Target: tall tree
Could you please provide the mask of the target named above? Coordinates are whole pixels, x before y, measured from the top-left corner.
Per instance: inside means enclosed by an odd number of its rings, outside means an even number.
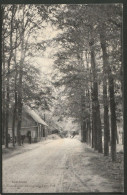
[[[9,111],[10,95],[10,86],[9,88],[10,84],[10,66],[13,55],[13,34],[14,26],[13,28],[14,22],[14,17],[16,12],[15,7],[15,5],[11,5],[13,6],[10,6],[11,13],[10,24],[10,31],[9,46],[10,50],[8,59],[7,64],[7,78],[6,91],[7,95],[6,108],[6,146],[8,149],[8,127],[9,115]]]
[[[93,128],[94,126],[95,138],[95,149],[99,151],[100,152],[102,152],[102,139],[101,124],[100,111],[100,107],[98,97],[98,88],[96,68],[95,55],[93,45],[94,47],[94,39],[92,38],[89,44],[90,44],[91,52],[91,64],[93,75],[93,108],[94,114],[93,112],[94,116],[94,123],[92,124],[94,124]]]
[[[106,46],[105,33],[104,25],[100,26],[102,27],[100,36],[101,46],[103,53],[103,93],[104,109],[104,154],[105,156],[109,155],[109,137],[110,133],[109,128],[109,108],[108,104],[107,89],[107,80],[108,76],[107,78],[108,72],[108,58],[106,50]]]

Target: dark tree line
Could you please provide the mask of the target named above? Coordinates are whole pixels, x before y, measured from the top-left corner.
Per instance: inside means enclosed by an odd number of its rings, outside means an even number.
[[[123,74],[122,67],[123,67],[121,55],[122,55],[122,44],[121,40],[122,34],[122,6],[117,4],[113,5],[91,5],[66,5],[62,10],[60,6],[56,10],[56,16],[57,20],[54,21],[60,29],[64,29],[64,33],[58,36],[56,40],[58,41],[62,48],[57,52],[56,67],[62,73],[62,77],[58,82],[54,82],[56,86],[64,85],[69,99],[69,106],[70,110],[69,114],[75,117],[81,125],[81,138],[83,142],[87,142],[89,144],[96,150],[101,153],[104,151],[105,156],[109,155],[109,146],[111,145],[112,160],[116,161],[116,142],[118,141],[117,124],[117,120],[122,113],[122,85]],[[104,127],[104,149],[102,142],[102,123]],[[118,108],[120,108],[118,115]]]

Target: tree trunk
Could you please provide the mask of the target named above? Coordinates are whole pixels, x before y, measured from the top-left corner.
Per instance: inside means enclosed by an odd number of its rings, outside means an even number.
[[[2,84],[3,85],[2,88],[3,89],[2,92],[2,143],[4,146],[5,142],[5,136],[6,122],[6,112],[5,99],[6,90],[4,82],[4,78]]]
[[[6,95],[5,97],[6,93],[5,80],[5,73],[6,75],[5,70],[5,62],[4,57],[5,59],[4,50],[4,38],[2,41],[2,143],[4,146],[5,142],[5,135],[6,121],[6,108],[5,103]]]
[[[7,95],[6,110],[6,146],[8,149],[8,129],[9,115],[9,110],[10,96],[10,86],[9,88],[10,84],[10,65],[13,53],[13,47],[12,43],[13,43],[12,39],[13,31],[13,25],[14,13],[15,15],[14,10],[14,4],[12,7],[12,8],[11,24],[9,25],[11,25],[10,30],[10,44],[9,42],[10,46],[10,50],[8,62],[8,66],[7,69],[8,67],[7,76]]]
[[[82,123],[82,125],[81,138],[82,142],[87,142],[87,136],[86,123],[84,120]]]
[[[95,150],[97,150],[97,133],[96,120],[95,106],[94,102],[93,89],[92,90],[92,145]]]
[[[85,142],[85,139],[84,132],[85,134],[84,130],[85,132],[84,125],[84,106],[85,108],[84,101],[84,97],[85,96],[81,95],[81,141],[84,142]]]
[[[94,47],[94,41],[95,40],[91,39],[90,43],[89,43],[91,51],[91,64],[93,76],[93,90],[92,95],[93,99],[92,97],[93,103],[93,128],[95,135],[95,149],[99,151],[98,152],[102,153],[102,135],[101,126],[100,111],[100,107],[98,97],[98,88],[96,68],[95,55],[93,45]]]
[[[110,102],[111,118],[111,149],[112,161],[116,161],[116,134],[117,130],[116,121],[116,107],[115,103],[114,88],[114,83],[113,78],[110,72],[109,75],[110,73],[109,78],[109,86],[110,98]]]
[[[89,118],[88,117],[87,124],[87,142],[90,146],[91,142],[91,140],[90,135],[91,135],[90,122]]]
[[[10,99],[9,94],[9,77],[7,80],[7,96],[6,109],[6,129],[5,138],[6,140],[5,145],[7,149],[8,147],[8,129],[9,115],[9,103]],[[9,74],[9,69],[8,72]]]
[[[91,84],[91,98],[92,106],[91,110],[92,108],[91,119],[92,133],[92,148],[95,148],[95,133],[94,126],[95,128],[94,121],[94,105],[93,98],[93,94],[92,81]]]
[[[17,104],[18,112],[18,116],[17,131],[17,137],[18,145],[21,145],[21,135],[20,130],[21,132],[22,115],[22,108],[23,104],[22,99],[23,92],[22,91],[22,85],[23,73],[22,69],[23,71],[23,67],[25,56],[24,40],[24,33],[25,29],[24,22],[25,6],[23,6],[23,12],[22,25],[22,29],[24,29],[21,34],[21,57],[20,61],[19,74],[19,79],[18,94]]]
[[[18,110],[18,117],[17,130],[17,140],[19,147],[21,144],[21,132],[20,134],[21,129],[22,117],[22,92],[19,92],[18,95],[18,100],[17,104]],[[21,83],[21,78],[20,81],[19,83]]]
[[[81,121],[81,142],[83,142],[83,123]]]
[[[120,71],[121,79],[121,85],[122,99],[122,108],[124,111],[124,94],[123,96],[124,92],[124,79],[123,81],[124,77],[123,75],[125,74],[123,74],[124,70],[123,65],[123,27],[121,24],[121,73]],[[124,144],[124,129],[123,127],[122,138],[122,144]]]
[[[94,142],[95,144],[95,138],[93,126],[94,126],[93,123],[93,115],[92,118],[92,148],[95,148]]]
[[[5,112],[6,114],[5,107],[5,103],[3,103],[3,102],[2,100],[2,104],[4,104],[3,106],[2,115],[2,145],[6,144],[5,143],[5,131],[6,125],[5,127],[6,121],[6,116]]]
[[[119,135],[118,130],[117,128],[116,136],[117,144],[119,144]]]
[[[103,86],[103,91],[104,105],[104,155],[107,156],[109,155],[109,110],[107,100],[107,86]]]
[[[21,132],[20,134],[21,129],[22,117],[22,104],[23,106],[22,101],[22,75],[23,77],[22,72],[22,64],[20,65],[19,80],[19,86],[21,87],[18,87],[18,97],[17,101],[18,115],[17,131],[17,139],[18,145],[21,145]]]
[[[82,121],[81,130],[81,141],[83,142],[87,142],[87,136],[86,123],[85,121]]]
[[[13,145],[15,148],[15,121],[16,117],[17,103],[17,91],[15,91],[15,102],[13,111],[13,115],[12,128],[12,133]]]
[[[92,84],[89,80],[88,83],[87,95],[88,103],[88,111],[89,109],[88,113],[89,111],[88,116],[88,120],[87,124],[88,128],[88,141],[91,146],[91,141],[92,143],[91,138],[91,133],[92,129],[91,131],[92,126],[91,121],[91,100],[89,86],[91,87],[91,83]],[[91,72],[89,64],[89,60],[90,56],[87,50],[86,50],[85,54],[86,60],[86,64],[87,66],[86,67],[89,74],[91,73]]]
[[[100,107],[99,100],[97,100],[97,116],[96,114],[97,120],[97,125],[98,131],[97,129],[98,133],[98,135],[97,133],[98,137],[97,139],[98,141],[98,152],[101,153],[103,152],[102,147],[102,135],[101,122],[100,111]],[[98,97],[98,96],[97,95],[97,97]]]
[[[16,51],[17,37],[17,32],[16,30],[16,34],[15,49],[15,55],[14,59],[15,63],[15,91],[14,94],[15,92],[14,98],[15,102],[14,103],[13,114],[12,129],[12,133],[13,145],[15,148],[15,123],[16,117],[17,111],[16,113],[17,109],[17,78],[18,74],[17,67],[16,55],[17,55]]]
[[[108,65],[107,61],[108,63],[106,48],[106,42],[103,29],[102,28],[103,33],[101,34],[100,35],[101,46],[103,54],[103,95],[104,111],[104,155],[107,156],[109,155],[109,132],[110,134],[109,127],[109,109],[108,104],[107,89],[107,69],[108,71],[107,67]]]
[[[92,145],[91,144],[91,119],[90,114],[91,116],[90,109],[90,97],[89,88],[87,91],[88,107],[88,118],[87,122],[88,132],[88,144]]]
[[[6,108],[6,135],[5,133],[6,137],[6,144],[5,145],[7,149],[8,147],[8,130],[9,116],[9,110],[10,96],[10,86],[9,88],[10,82],[10,64],[12,56],[12,52],[11,50],[10,56],[8,60],[8,65],[7,80],[7,90],[6,88],[7,93]],[[11,39],[11,44],[10,44],[12,47],[12,41]]]

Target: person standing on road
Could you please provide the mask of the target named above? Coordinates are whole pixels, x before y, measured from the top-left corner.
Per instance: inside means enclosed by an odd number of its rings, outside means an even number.
[[[27,133],[28,142],[31,144],[31,132],[29,130]]]

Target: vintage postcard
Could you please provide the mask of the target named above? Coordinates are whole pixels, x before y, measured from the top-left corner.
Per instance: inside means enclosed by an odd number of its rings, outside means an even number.
[[[75,192],[80,193],[119,192],[124,192],[124,141],[123,118],[123,3],[101,4],[19,4],[1,4],[2,40],[2,193],[71,193]]]

